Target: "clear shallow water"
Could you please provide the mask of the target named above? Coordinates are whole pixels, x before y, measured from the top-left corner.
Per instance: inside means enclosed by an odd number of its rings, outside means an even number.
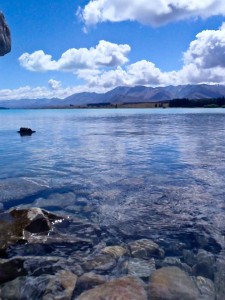
[[[147,237],[169,247],[171,240],[177,247],[183,243],[190,248],[194,248],[199,239],[196,235],[213,237],[222,246],[225,229],[224,217],[225,205],[225,187],[224,183],[225,167],[225,109],[169,109],[145,110],[0,110],[0,208],[4,210],[14,206],[37,206],[63,214],[82,217],[107,227],[121,239],[131,236],[138,238]],[[30,137],[21,137],[16,131],[21,127],[30,127],[37,132]],[[208,240],[204,245],[205,249],[216,253],[220,252],[214,240],[211,244]],[[80,211],[75,204],[77,200],[87,202],[90,209]]]

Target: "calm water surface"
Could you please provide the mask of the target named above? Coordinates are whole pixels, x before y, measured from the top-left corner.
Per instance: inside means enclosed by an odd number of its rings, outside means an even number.
[[[225,109],[193,109],[119,110],[0,110],[0,209],[4,210],[14,206],[37,206],[71,216],[79,216],[80,212],[74,204],[76,199],[88,202],[92,210],[84,212],[82,217],[89,219],[118,232],[122,238],[129,235],[152,238],[162,244],[169,245],[171,240],[180,244],[185,243],[195,248],[195,233],[210,234],[222,245],[225,231],[224,213],[225,209]],[[30,127],[37,132],[30,137],[21,137],[16,131],[21,127]],[[210,251],[217,252],[217,246],[213,243],[207,246]]]

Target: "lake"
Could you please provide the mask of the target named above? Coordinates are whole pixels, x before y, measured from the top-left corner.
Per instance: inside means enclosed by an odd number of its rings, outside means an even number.
[[[82,110],[0,110],[0,209],[4,211],[16,206],[25,207],[40,207],[58,214],[75,218],[81,218],[99,225],[108,235],[104,240],[107,245],[122,243],[136,239],[150,239],[159,244],[170,258],[176,256],[182,259],[184,251],[188,251],[194,255],[201,249],[213,255],[216,261],[221,263],[224,253],[224,244],[225,224],[224,220],[225,204],[225,109],[128,109],[96,110],[92,109]],[[21,127],[29,127],[37,131],[32,136],[22,137],[16,132]],[[207,277],[215,281],[216,274]]]

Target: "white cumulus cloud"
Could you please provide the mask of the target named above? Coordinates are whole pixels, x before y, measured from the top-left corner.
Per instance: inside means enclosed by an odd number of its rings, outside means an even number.
[[[92,0],[83,8],[80,7],[77,13],[84,22],[87,27],[99,23],[108,21],[113,22],[128,21],[136,21],[146,25],[160,26],[160,25],[175,21],[200,17],[205,18],[216,15],[225,15],[225,6],[223,0],[157,0]]]
[[[184,56],[185,64],[193,63],[200,68],[207,69],[217,67],[225,67],[225,24],[223,24],[219,30],[206,30],[201,32],[196,36],[196,40],[192,41],[187,51]]]
[[[225,26],[224,24],[217,30],[205,30],[197,34],[196,39],[190,43],[189,47],[183,55],[184,61],[183,67],[179,70],[176,71],[164,72],[158,68],[152,62],[144,60],[112,70],[108,71],[107,70],[93,76],[90,73],[88,77],[83,76],[90,86],[101,86],[105,88],[114,87],[121,85],[148,85],[150,86],[165,85],[194,84],[203,83],[214,84],[216,83],[225,84]]]
[[[91,47],[90,49],[84,48],[77,49],[75,48],[70,49],[63,53],[59,60],[53,60],[51,55],[45,54],[43,50],[36,51],[32,54],[26,53],[22,54],[19,58],[20,65],[26,69],[32,71],[68,71],[72,72],[76,71],[80,69],[93,69],[101,67],[116,67],[124,64],[128,62],[128,58],[127,57],[131,49],[129,45],[125,44],[118,45],[118,44],[108,42],[108,41],[101,40],[95,48]]]
[[[21,66],[31,71],[36,71],[41,72],[49,70],[53,70],[55,69],[57,65],[56,61],[52,60],[52,56],[50,55],[45,54],[42,50],[38,50],[31,54],[27,53],[22,54],[19,58],[19,63],[20,61]]]
[[[59,90],[61,87],[61,82],[53,79],[50,79],[48,82],[49,85],[52,90]]]
[[[54,61],[50,55],[45,55],[43,51],[38,51],[28,55],[22,55],[23,59],[20,56],[20,61],[23,66],[29,70],[34,71],[70,71],[80,80],[84,80],[82,85],[75,87],[69,87],[63,88],[60,82],[54,79],[48,81],[49,88],[45,87],[40,87],[34,88],[26,87],[16,90],[4,90],[0,91],[0,98],[12,98],[18,96],[28,98],[33,98],[35,94],[41,97],[58,97],[62,98],[76,92],[87,91],[104,92],[118,86],[133,86],[137,85],[156,86],[208,83],[209,84],[225,84],[225,26],[224,24],[217,30],[205,30],[197,34],[195,40],[192,41],[183,56],[183,65],[180,70],[162,71],[152,61],[142,60],[129,64],[127,56],[130,50],[130,45],[119,45],[104,41],[100,41],[98,45],[94,48],[86,49],[71,49],[65,52],[58,61]]]

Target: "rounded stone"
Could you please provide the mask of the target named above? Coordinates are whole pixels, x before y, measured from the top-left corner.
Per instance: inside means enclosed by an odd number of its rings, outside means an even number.
[[[151,240],[147,239],[143,239],[132,242],[131,241],[128,245],[130,249],[132,257],[147,259],[153,257],[162,257],[164,256],[164,252],[163,249],[160,248],[158,244],[157,244]]]
[[[128,250],[120,246],[109,246],[102,249],[101,253],[109,255],[116,259],[118,259],[123,256],[129,254]]]
[[[196,285],[190,276],[188,276],[185,272],[180,269],[176,267],[164,267],[153,272],[150,278],[148,289],[149,293],[150,300],[182,300],[200,300],[200,293]]]
[[[86,271],[91,271],[93,270],[105,272],[109,271],[115,267],[116,265],[116,260],[110,256],[108,255],[101,255],[101,254],[85,261],[82,265],[83,269]]]
[[[115,300],[113,299],[120,300],[147,300],[147,295],[142,283],[137,279],[130,277],[123,277],[125,278],[121,278],[113,280],[107,283],[101,285],[95,288],[85,292],[80,295],[77,299],[78,300]]]
[[[93,272],[88,272],[90,273],[85,273],[80,277],[78,278],[77,283],[76,290],[80,291],[78,292],[83,292],[83,291],[94,288],[96,286],[103,284],[107,282],[106,277],[101,275],[96,274]]]
[[[154,259],[146,260],[135,258],[129,260],[127,268],[128,270],[128,274],[132,276],[143,278],[148,278],[156,268],[155,267],[155,261]]]

